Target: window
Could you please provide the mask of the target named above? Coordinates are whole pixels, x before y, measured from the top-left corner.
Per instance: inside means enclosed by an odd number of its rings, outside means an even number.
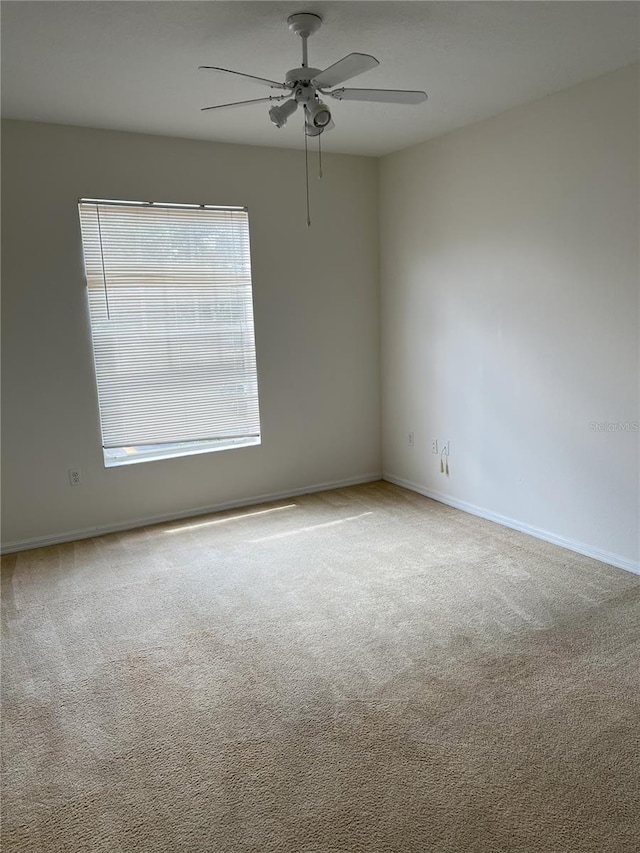
[[[260,431],[252,299],[248,217],[245,209],[82,199],[79,206],[105,467],[260,443]]]

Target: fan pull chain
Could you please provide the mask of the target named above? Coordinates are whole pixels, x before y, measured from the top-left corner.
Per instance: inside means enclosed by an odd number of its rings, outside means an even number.
[[[306,129],[305,125],[303,123],[303,128],[305,147],[305,162],[306,184],[306,196],[307,218],[307,227],[310,227],[311,223],[310,212],[309,183],[308,153],[308,145]]]
[[[321,144],[322,132],[318,136],[318,144],[319,166],[319,170],[318,179],[322,179],[323,175],[322,166],[322,148]]]

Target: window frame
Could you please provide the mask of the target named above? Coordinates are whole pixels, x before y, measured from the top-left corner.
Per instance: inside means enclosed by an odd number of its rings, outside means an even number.
[[[259,445],[262,440],[259,403],[259,383],[255,337],[254,293],[251,266],[250,235],[248,211],[247,207],[163,202],[125,201],[109,199],[79,198],[78,204],[94,371],[98,401],[98,416],[105,469],[139,463]],[[202,211],[209,214],[213,237],[208,242],[219,240],[224,247],[219,253],[217,246],[206,248],[203,261],[199,256],[196,263],[205,263],[207,285],[202,275],[191,274],[191,256],[187,255],[182,267],[176,262],[180,272],[187,271],[189,288],[181,288],[179,280],[173,281],[170,272],[164,273],[165,282],[152,287],[163,295],[165,303],[172,294],[174,310],[155,310],[154,321],[159,317],[166,323],[162,328],[162,336],[155,338],[169,354],[162,354],[161,365],[184,361],[184,354],[171,356],[172,349],[182,350],[184,341],[184,329],[181,338],[180,326],[187,327],[191,332],[188,341],[192,357],[200,355],[198,340],[202,337],[201,351],[210,359],[217,360],[209,380],[197,363],[193,369],[198,372],[201,389],[208,408],[214,415],[211,424],[212,434],[223,425],[232,424],[231,433],[236,427],[244,434],[218,435],[203,437],[173,437],[167,441],[149,441],[115,446],[104,438],[109,431],[108,417],[105,413],[105,400],[108,395],[113,408],[114,400],[122,411],[134,382],[129,387],[120,378],[120,385],[127,389],[124,393],[125,403],[118,399],[118,391],[105,392],[105,380],[111,375],[104,362],[104,355],[99,353],[100,343],[110,336],[97,328],[104,318],[99,318],[92,303],[99,289],[99,269],[97,264],[96,228],[89,222],[90,214],[86,211],[95,206],[99,241],[99,251],[107,317],[111,321],[108,293],[108,281],[105,269],[105,249],[99,211],[103,208],[130,208],[141,211],[141,223],[154,221],[155,213],[149,218],[148,211],[174,211],[178,216],[167,220],[175,227],[177,234],[183,227],[188,235],[187,241],[167,245],[191,251],[192,238],[189,232],[189,224],[197,221],[197,212]],[[133,272],[126,273],[130,280],[129,287],[135,291],[132,313],[142,317],[151,310],[144,289],[154,279],[149,270],[162,270],[162,252],[156,259],[151,248],[149,256],[152,260],[148,270],[142,276],[131,261]],[[194,381],[188,367],[176,369],[175,364],[169,372],[174,380],[165,380],[166,385],[164,404],[171,408],[173,431],[181,412],[179,403],[167,396],[172,382],[176,383],[176,375]],[[233,413],[227,413],[223,398],[225,389],[235,385],[235,394],[230,407],[242,405],[244,399],[251,408],[243,416],[239,414],[237,423],[233,423]],[[132,238],[132,243],[117,247],[120,252],[133,251],[133,236],[144,242],[143,225],[138,225],[133,214],[134,224],[125,226],[125,236]],[[227,213],[231,224],[226,227],[241,237],[242,251],[237,255],[233,239],[229,250],[228,234],[223,227]],[[116,377],[118,373],[120,361],[126,361],[127,348],[118,339],[114,345],[117,356],[110,355],[118,364],[113,370]],[[216,327],[215,315],[220,312],[220,304],[224,313],[225,304],[231,312],[231,320],[226,324],[219,322]],[[132,364],[137,364],[131,352],[141,345],[139,340],[129,342],[129,359]],[[179,312],[180,299],[186,309],[182,318]],[[206,321],[211,323],[210,328],[216,334],[208,335]],[[155,238],[153,231],[154,225],[150,230],[150,246]],[[189,325],[188,312],[193,313],[194,323]],[[180,223],[180,214],[185,211],[185,223]],[[120,269],[126,269],[128,261],[125,257],[124,268],[120,258]],[[167,226],[167,221],[160,218],[157,224]],[[188,406],[184,416],[186,426],[189,415]],[[175,323],[172,328],[170,314],[175,315]],[[150,421],[146,416],[144,422],[148,431]],[[252,423],[253,430],[241,429]],[[122,293],[126,295],[126,284],[120,288]],[[135,409],[139,403],[136,399],[131,405]],[[114,218],[118,216],[118,211],[110,211]],[[177,330],[176,336],[170,335],[173,328]],[[216,222],[222,230],[215,232]],[[125,359],[117,358],[121,353],[125,353]],[[231,368],[225,359],[231,357]],[[224,272],[235,267],[236,272]],[[129,419],[129,412],[125,412],[125,419]],[[124,222],[130,216],[126,212]],[[202,295],[198,292],[202,284]]]

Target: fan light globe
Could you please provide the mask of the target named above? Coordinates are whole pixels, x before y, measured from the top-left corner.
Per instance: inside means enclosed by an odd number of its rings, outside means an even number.
[[[308,107],[308,122],[313,126],[319,128],[324,128],[331,122],[331,114],[329,108],[322,102],[318,101],[315,105]]]
[[[269,116],[272,122],[276,127],[281,128],[286,124],[288,117],[292,115],[296,110],[298,105],[294,99],[286,101],[284,104],[272,107],[269,111]]]

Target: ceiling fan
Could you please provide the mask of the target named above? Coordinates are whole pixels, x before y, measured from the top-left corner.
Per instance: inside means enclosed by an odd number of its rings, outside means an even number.
[[[243,77],[276,90],[284,90],[286,94],[204,107],[203,111],[257,103],[286,101],[281,105],[272,107],[268,113],[275,127],[281,128],[298,107],[303,106],[305,117],[305,132],[307,136],[319,136],[323,131],[332,129],[334,125],[329,107],[321,100],[320,95],[340,100],[368,101],[401,104],[418,104],[428,100],[425,91],[382,89],[333,88],[344,82],[379,65],[379,61],[371,55],[352,52],[327,68],[322,70],[308,66],[308,38],[320,28],[322,21],[321,16],[311,13],[297,13],[288,17],[287,22],[290,29],[302,38],[302,65],[287,72],[283,83],[229,69],[211,66],[199,66],[200,70],[220,72]]]
[[[328,97],[338,100],[367,101],[409,105],[422,103],[428,99],[425,91],[386,89],[335,88],[344,82],[379,65],[379,61],[371,55],[359,53],[351,53],[323,70],[308,66],[308,38],[320,28],[323,20],[318,14],[304,12],[293,14],[287,18],[288,27],[302,39],[302,66],[287,71],[284,83],[229,69],[212,66],[199,66],[199,70],[219,72],[241,77],[283,92],[282,94],[204,107],[201,111],[206,111],[257,103],[276,102],[269,111],[270,120],[278,128],[282,128],[300,106],[304,111],[305,153],[307,150],[307,137],[317,137],[320,146],[320,135],[334,127],[331,110],[321,98]],[[306,160],[307,170],[307,223],[310,224],[308,204],[308,160]]]

